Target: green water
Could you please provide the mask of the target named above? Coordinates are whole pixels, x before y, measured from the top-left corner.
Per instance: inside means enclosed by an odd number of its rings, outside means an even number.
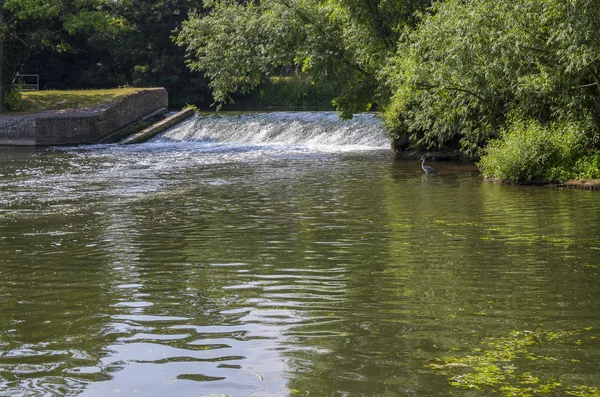
[[[484,396],[520,393],[555,381],[547,396],[594,395],[600,385],[600,193],[546,188],[500,187],[483,183],[472,165],[431,163],[440,173],[424,176],[418,162],[394,161],[388,151],[329,153],[282,148],[220,147],[148,144],[130,148],[102,146],[85,149],[0,150],[0,396]],[[505,361],[493,359],[508,375],[499,381],[467,386],[456,385],[456,375],[483,372],[460,363],[440,369],[430,366],[453,357],[483,356],[495,340],[510,340],[513,331],[536,336],[524,347],[505,347],[516,352]],[[538,378],[538,384],[524,381],[528,374]]]

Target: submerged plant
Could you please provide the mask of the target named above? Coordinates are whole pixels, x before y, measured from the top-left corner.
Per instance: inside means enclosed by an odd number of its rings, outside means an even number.
[[[482,347],[473,349],[471,353],[465,356],[453,356],[436,359],[435,363],[429,364],[428,367],[447,376],[450,384],[458,388],[491,391],[507,397],[524,397],[542,394],[557,393],[583,397],[600,397],[600,389],[590,386],[566,386],[555,378],[542,379],[531,372],[520,369],[518,364],[526,360],[532,361],[559,362],[557,358],[537,355],[532,351],[532,347],[541,343],[564,342],[583,331],[540,332],[526,331],[513,331],[507,336],[484,339],[481,343]],[[576,343],[580,344],[582,340],[578,339]],[[592,329],[586,328],[586,332]]]

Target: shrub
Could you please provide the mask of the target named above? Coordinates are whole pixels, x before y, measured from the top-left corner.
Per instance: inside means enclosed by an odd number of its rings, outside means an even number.
[[[500,178],[504,180],[520,182],[528,182],[534,180],[541,180],[549,182],[565,181],[571,178],[592,178],[600,175],[600,159],[598,154],[594,152],[593,145],[595,143],[594,134],[589,133],[590,127],[585,122],[558,122],[545,125],[535,120],[526,120],[518,119],[510,121],[499,139],[491,141],[483,153],[481,160],[478,165],[485,176]]]
[[[600,153],[595,152],[583,156],[576,161],[575,166],[575,172],[574,179],[589,179],[600,178]]]
[[[12,111],[17,111],[22,110],[22,98],[20,86],[16,85],[14,87],[6,92],[3,99],[3,103],[5,110]]]

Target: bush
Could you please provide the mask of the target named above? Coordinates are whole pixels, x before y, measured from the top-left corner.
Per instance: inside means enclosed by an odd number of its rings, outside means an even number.
[[[575,172],[574,179],[591,179],[600,178],[600,153],[595,152],[585,155],[577,160],[575,166]]]
[[[6,92],[3,99],[3,105],[5,110],[10,111],[17,111],[22,110],[22,98],[20,86],[16,85],[11,89]]]
[[[540,180],[548,182],[558,182],[573,178],[594,178],[600,176],[600,155],[592,148],[595,142],[594,134],[589,133],[590,127],[582,122],[563,122],[544,125],[535,120],[517,120],[509,122],[508,126],[502,133],[499,139],[491,141],[483,153],[481,160],[478,165],[485,176],[500,178],[504,180],[519,182],[528,182],[534,180]]]

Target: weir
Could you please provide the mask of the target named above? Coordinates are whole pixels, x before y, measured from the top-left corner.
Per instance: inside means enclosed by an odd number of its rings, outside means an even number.
[[[349,120],[343,120],[338,117],[335,112],[274,112],[270,113],[242,114],[199,114],[154,138],[151,142],[156,143],[194,142],[203,143],[236,143],[250,145],[271,145],[325,147],[344,147],[356,149],[386,149],[390,147],[390,141],[382,121],[375,114],[360,114]]]
[[[113,102],[87,108],[49,110],[39,113],[11,116],[0,115],[0,146],[47,146],[70,145],[93,144],[109,140],[122,129],[160,113],[166,112],[168,104],[168,92],[163,88],[148,88],[137,91]]]

